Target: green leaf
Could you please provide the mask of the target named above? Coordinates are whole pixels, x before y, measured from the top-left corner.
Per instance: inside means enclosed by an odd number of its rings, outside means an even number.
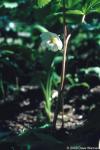
[[[50,124],[47,123],[43,125],[38,128],[43,129],[50,127]]]
[[[70,14],[81,15],[85,15],[84,14],[82,11],[78,10],[69,10],[65,13]]]
[[[84,12],[80,10],[68,10],[64,13],[71,15],[84,15]],[[56,12],[58,13],[54,13],[47,16],[47,19],[54,19],[54,17],[56,17],[63,16],[63,12]]]
[[[97,8],[95,11],[95,12],[100,13],[100,8]]]
[[[4,87],[2,79],[0,81],[0,96],[3,95],[4,97],[5,94]]]
[[[66,0],[66,8],[75,8],[80,4],[80,0],[74,0],[76,1],[70,0]]]
[[[88,68],[84,68],[79,70],[86,73],[84,74],[88,74],[86,75],[91,74],[92,74],[92,73],[98,76],[99,78],[100,76],[100,67],[90,67]]]
[[[0,50],[0,55],[7,55],[14,54],[14,52],[12,51],[6,50],[2,50],[1,52]]]
[[[33,29],[36,29],[40,31],[41,32],[48,32],[48,30],[46,28],[39,24],[34,24],[33,27]]]
[[[38,7],[40,8],[44,7],[50,2],[52,1],[50,0],[38,0]]]
[[[87,0],[83,7],[82,8],[82,12],[83,10],[84,14],[87,14],[93,12],[100,12],[96,10],[99,9],[100,9],[100,1],[98,0]]]

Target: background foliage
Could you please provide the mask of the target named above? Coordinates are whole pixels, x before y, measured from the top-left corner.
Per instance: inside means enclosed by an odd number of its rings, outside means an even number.
[[[20,102],[29,98],[31,105],[28,109],[35,109],[41,101],[45,101],[45,111],[48,115],[48,109],[50,113],[55,110],[55,98],[51,101],[52,94],[54,90],[58,91],[60,80],[62,59],[62,51],[54,52],[46,50],[42,50],[40,47],[41,40],[40,38],[40,34],[48,30],[57,34],[60,35],[61,40],[63,40],[63,4],[62,0],[1,0],[0,3],[0,101],[1,113],[7,102],[7,108],[9,102],[12,108],[14,106]],[[68,52],[68,64],[66,68],[65,88],[64,95],[65,104],[68,104],[75,108],[78,114],[82,114],[86,117],[91,111],[98,108],[100,104],[99,100],[100,94],[100,40],[100,0],[66,0],[66,23],[68,28],[68,32],[71,32],[72,34],[69,45]],[[28,86],[28,94],[25,95],[25,90],[23,93],[23,87]],[[11,118],[12,110],[10,107],[11,113],[5,108],[5,112],[8,111]],[[21,110],[17,109],[13,110],[18,112],[23,111],[22,107]],[[0,114],[0,120],[5,119]],[[39,119],[44,121],[46,119],[41,118],[40,114]],[[31,87],[33,88],[31,92]],[[83,106],[85,108],[82,110]],[[97,117],[100,113],[99,111]],[[39,123],[41,124],[41,120]]]

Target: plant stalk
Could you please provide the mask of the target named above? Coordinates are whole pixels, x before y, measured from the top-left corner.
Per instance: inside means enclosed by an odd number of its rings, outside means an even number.
[[[61,77],[61,81],[60,88],[58,94],[58,99],[54,115],[53,126],[53,128],[56,128],[56,124],[58,115],[59,113],[59,109],[62,109],[62,127],[64,127],[64,111],[63,107],[64,103],[64,100],[62,96],[62,92],[64,87],[65,74],[66,70],[66,58],[67,50],[68,42],[70,38],[71,34],[68,34],[67,32],[67,28],[65,18],[66,18],[65,13],[65,0],[63,0],[63,20],[64,28],[63,26],[64,30],[64,37],[63,46],[64,44],[63,51],[63,55],[62,68]]]

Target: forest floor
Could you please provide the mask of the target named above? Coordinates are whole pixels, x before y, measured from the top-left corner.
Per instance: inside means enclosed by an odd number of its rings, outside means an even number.
[[[100,96],[100,87],[99,85],[95,87],[88,90],[84,90],[83,87],[79,87],[68,91],[69,90],[64,89],[64,97],[66,97],[66,93],[68,95],[73,95],[64,105],[64,112],[65,110],[64,119],[64,128],[60,130],[61,126],[61,113],[59,114],[57,124],[57,130],[55,134],[54,132],[54,137],[55,137],[59,140],[65,142],[67,146],[70,145],[80,145],[93,146],[97,147],[99,142],[100,134],[100,119],[99,121],[100,110],[99,108],[100,104],[99,100]],[[38,102],[40,101],[37,100],[42,98],[40,97],[41,93],[40,89],[36,88],[31,89],[28,87],[22,87],[22,90],[14,96],[10,95],[4,100],[6,101],[1,101],[0,108],[0,140],[3,141],[10,138],[14,136],[21,135],[25,132],[31,131],[32,129],[37,127],[41,128],[46,124],[46,120],[44,110],[43,101]],[[10,150],[6,148],[2,150]],[[96,104],[95,106],[94,104],[94,99]],[[83,100],[80,98],[82,96]],[[33,98],[34,96],[34,100],[33,102]],[[53,118],[53,114],[52,112],[52,116]],[[67,143],[66,141],[65,139],[67,139]]]

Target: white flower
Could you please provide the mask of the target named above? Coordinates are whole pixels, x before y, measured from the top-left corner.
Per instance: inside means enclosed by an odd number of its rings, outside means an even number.
[[[42,49],[46,49],[47,48],[49,50],[55,51],[60,50],[62,50],[63,45],[62,42],[57,34],[50,32],[45,32],[40,35],[42,42],[41,43],[41,47]]]

